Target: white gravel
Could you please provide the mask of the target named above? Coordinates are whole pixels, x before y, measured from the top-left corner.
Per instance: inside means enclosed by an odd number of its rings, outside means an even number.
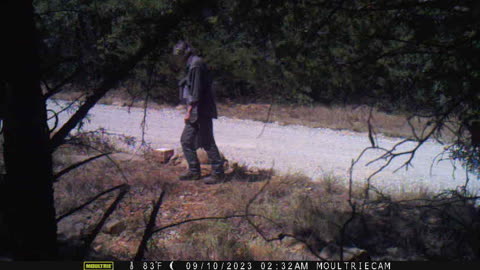
[[[369,144],[367,134],[348,131],[339,131],[322,128],[312,128],[301,126],[282,126],[274,123],[266,124],[257,121],[232,119],[220,116],[214,123],[215,138],[219,148],[229,160],[238,162],[249,166],[268,169],[273,167],[279,174],[301,173],[316,180],[327,174],[338,176],[346,180],[351,163]],[[378,188],[387,192],[396,192],[421,190],[436,191],[454,188],[465,184],[466,174],[458,163],[456,171],[450,160],[438,161],[437,155],[442,152],[443,146],[429,140],[418,151],[413,160],[413,167],[394,172],[408,157],[399,157],[384,171],[373,178],[371,183]],[[84,125],[84,130],[93,130],[103,127],[109,132],[141,138],[141,124],[143,117],[143,109],[124,107],[98,104],[92,109],[89,116],[90,121]],[[147,126],[145,138],[154,148],[167,147],[180,149],[179,139],[183,128],[183,111],[172,108],[159,110],[149,109],[147,116]],[[378,150],[368,152],[356,166],[354,172],[354,183],[364,183],[366,178],[384,163],[365,166],[368,161],[375,159],[382,152]],[[389,148],[402,139],[379,136],[378,140],[380,147]],[[476,176],[470,175],[470,180],[468,186],[471,192],[480,193],[480,181]],[[49,108],[57,110],[67,103],[48,101]],[[60,114],[61,123],[66,120],[69,113],[65,112]],[[412,143],[399,149],[401,151],[413,148]]]

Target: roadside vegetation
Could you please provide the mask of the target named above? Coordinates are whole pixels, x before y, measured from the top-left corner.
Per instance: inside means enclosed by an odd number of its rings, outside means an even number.
[[[103,191],[123,185],[128,185],[129,189],[94,237],[87,249],[89,258],[107,258],[129,260],[135,256],[155,202],[164,190],[165,196],[155,219],[156,227],[146,247],[145,259],[152,260],[334,260],[339,258],[339,251],[331,248],[342,246],[347,250],[356,249],[355,256],[376,260],[478,260],[480,223],[474,197],[459,190],[435,194],[424,191],[394,194],[380,194],[372,192],[366,200],[363,186],[354,186],[350,191],[345,180],[326,175],[318,179],[312,179],[299,175],[277,176],[274,172],[255,169],[234,164],[227,169],[229,182],[209,187],[200,181],[178,182],[177,177],[184,169],[179,155],[166,164],[160,164],[146,150],[145,154],[117,153],[112,155],[110,160],[104,157],[89,163],[61,177],[55,185],[55,204],[58,218]],[[118,197],[120,188],[103,195],[87,206],[61,219],[58,224],[60,238],[68,248],[63,248],[66,258],[79,258],[85,254],[85,243],[104,216],[106,211]],[[62,167],[95,154],[77,146],[69,146],[58,151],[54,158],[56,166]],[[349,202],[351,198],[357,205],[354,214]],[[208,174],[208,165],[202,172]],[[349,219],[349,224],[342,230]]]
[[[417,117],[411,118],[406,114],[397,112],[395,113],[387,113],[366,105],[361,106],[349,105],[327,105],[318,103],[307,105],[296,104],[262,103],[255,102],[243,103],[239,101],[225,100],[220,100],[218,106],[219,115],[231,118],[253,120],[265,122],[273,122],[283,125],[299,125],[316,128],[327,128],[337,130],[345,130],[357,132],[369,132],[369,127],[368,122],[371,115],[371,123],[376,133],[391,137],[409,138],[414,139],[412,132],[412,128],[419,131],[432,118],[422,117]],[[127,91],[123,89],[112,91],[99,101],[100,104],[119,106],[144,107],[146,101],[149,108],[159,109],[162,108],[172,108],[178,104],[147,100],[143,97],[139,97],[135,98],[129,95]],[[57,99],[73,101],[74,100],[82,100],[82,93],[75,91],[66,91],[53,96]],[[450,131],[444,130],[441,137],[446,140],[451,140],[455,137]]]

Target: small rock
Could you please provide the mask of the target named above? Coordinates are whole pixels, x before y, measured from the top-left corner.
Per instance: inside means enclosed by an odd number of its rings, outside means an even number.
[[[382,205],[377,208],[377,212],[376,213],[381,216],[390,216],[391,212],[391,207],[388,205]]]
[[[100,252],[102,248],[102,245],[100,244],[95,246],[94,245],[93,250],[96,252]]]
[[[82,222],[76,222],[73,226],[73,230],[77,232],[81,232],[85,227],[85,224]]]
[[[392,254],[397,254],[399,249],[396,247],[391,247],[386,249],[387,253]]]
[[[430,216],[426,218],[426,222],[431,225],[439,225],[441,222],[442,221],[441,218],[434,216]]]
[[[116,219],[112,219],[114,220],[109,221],[104,227],[102,231],[105,233],[115,235],[117,235],[121,233],[126,229],[126,225],[124,221]]]
[[[304,251],[305,251],[305,244],[299,242],[295,244],[290,247],[290,250],[294,253],[300,253]]]
[[[396,259],[401,258],[405,256],[404,252],[402,252],[402,250],[397,247],[390,247],[386,249],[387,254],[392,258]]]
[[[179,165],[185,160],[183,154],[184,153],[180,150],[176,150],[178,151],[173,151],[178,153],[174,155],[174,156],[170,158],[169,163],[170,164],[175,166]]]
[[[251,167],[248,169],[248,173],[251,174],[260,174],[261,170],[260,168],[256,167]]]
[[[186,159],[182,159],[180,163],[179,163],[181,167],[189,168],[188,167],[188,161],[187,163]]]
[[[158,148],[153,151],[153,155],[156,160],[161,163],[168,163],[171,158],[174,154],[174,150],[169,148]]]
[[[68,240],[68,236],[64,233],[63,232],[61,233],[57,233],[57,241],[62,242],[64,242]]]
[[[370,261],[371,259],[367,251],[365,250],[354,247],[343,247],[343,261]],[[319,255],[323,258],[329,261],[340,261],[340,246],[334,243],[330,243],[322,249]]]

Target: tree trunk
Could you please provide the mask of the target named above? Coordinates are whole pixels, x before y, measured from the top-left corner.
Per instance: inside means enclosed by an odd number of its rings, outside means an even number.
[[[5,252],[15,260],[50,260],[55,259],[57,254],[56,243],[56,231],[55,212],[53,196],[53,177],[51,152],[49,148],[49,134],[46,116],[46,107],[40,86],[39,59],[36,32],[33,16],[32,1],[18,0],[12,0],[2,3],[2,16],[10,15],[7,33],[2,43],[8,46],[4,51],[2,76],[6,86],[5,92],[6,104],[6,109],[4,121],[4,156],[6,172],[5,180],[0,188],[1,195],[0,222],[4,222],[0,228],[4,230],[0,236],[0,251]]]

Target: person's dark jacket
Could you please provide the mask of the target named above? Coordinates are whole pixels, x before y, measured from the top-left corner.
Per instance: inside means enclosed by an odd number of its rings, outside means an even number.
[[[180,82],[181,99],[188,105],[195,105],[192,110],[190,120],[193,123],[197,121],[198,117],[209,118],[218,118],[214,94],[211,87],[212,81],[207,67],[203,59],[197,56],[192,56],[187,63],[187,76],[183,79]]]

